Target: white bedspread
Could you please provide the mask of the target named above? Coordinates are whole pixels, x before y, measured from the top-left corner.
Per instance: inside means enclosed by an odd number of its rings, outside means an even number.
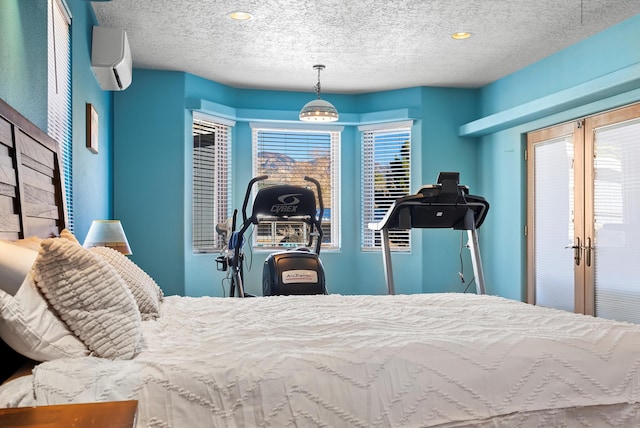
[[[361,427],[558,426],[640,426],[640,326],[536,307],[496,297],[456,294],[386,296],[312,296],[264,297],[243,299],[166,297],[158,321],[144,321],[144,350],[132,361],[112,361],[89,357],[40,363],[33,374],[37,405],[125,399],[139,399],[138,427],[215,427],[292,426]]]

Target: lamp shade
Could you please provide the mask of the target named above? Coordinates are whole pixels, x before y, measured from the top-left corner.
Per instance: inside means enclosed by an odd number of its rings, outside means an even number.
[[[337,121],[339,117],[337,109],[329,102],[321,99],[314,99],[305,105],[300,112],[299,119],[303,121],[321,121],[330,122]]]
[[[86,248],[101,246],[112,248],[125,255],[131,255],[132,251],[130,247],[121,223],[119,220],[94,220],[91,225],[84,242],[83,246]]]

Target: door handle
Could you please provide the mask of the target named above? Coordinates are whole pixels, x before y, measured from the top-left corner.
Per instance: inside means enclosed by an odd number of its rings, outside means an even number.
[[[591,259],[592,251],[591,242],[591,238],[587,238],[586,243],[587,241],[587,245],[585,247],[585,254],[587,268],[591,266]]]
[[[581,251],[580,238],[576,236],[575,240],[574,245],[565,247],[566,248],[570,248],[574,250],[574,258],[576,266],[580,266],[581,256]]]

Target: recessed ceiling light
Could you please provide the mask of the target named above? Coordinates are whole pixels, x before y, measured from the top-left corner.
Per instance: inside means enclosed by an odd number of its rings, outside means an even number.
[[[456,40],[461,40],[466,39],[471,37],[471,33],[467,32],[456,32],[452,34],[451,37]]]
[[[231,19],[239,21],[247,21],[253,19],[253,15],[251,13],[244,11],[233,11],[227,14],[227,16]]]

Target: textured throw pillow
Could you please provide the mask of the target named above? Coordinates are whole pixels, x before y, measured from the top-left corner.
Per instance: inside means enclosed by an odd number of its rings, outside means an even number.
[[[70,241],[60,238],[50,238],[42,242],[40,253],[34,265],[35,281],[46,299],[62,320],[74,333],[96,356],[113,359],[129,359],[134,356],[141,337],[141,318],[134,298],[124,281],[112,267],[96,254]]]
[[[68,229],[64,228],[60,233],[60,237],[64,239],[66,239],[77,244],[80,244],[75,235],[71,233]]]
[[[91,251],[97,254],[113,267],[127,284],[133,295],[136,301],[143,320],[152,320],[157,319],[159,312],[161,290],[155,281],[142,269],[124,255],[116,250],[106,247],[92,247]]]
[[[47,361],[59,358],[86,356],[89,352],[87,348],[52,311],[34,283],[33,276],[30,272],[14,297],[0,291],[0,337],[15,351],[35,361]]]

